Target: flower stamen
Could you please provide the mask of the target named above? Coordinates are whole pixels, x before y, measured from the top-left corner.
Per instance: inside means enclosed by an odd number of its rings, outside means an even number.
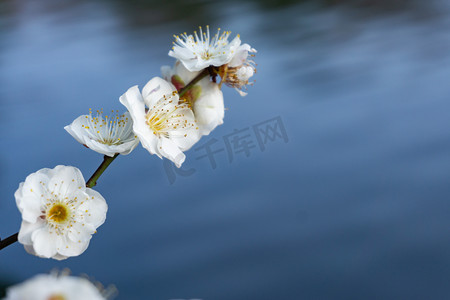
[[[198,71],[212,65],[218,67],[229,62],[231,59],[240,43],[239,35],[231,41],[227,41],[231,33],[230,31],[223,31],[222,33],[220,27],[215,35],[210,35],[209,26],[206,26],[206,30],[204,32],[201,26],[198,34],[196,30],[193,34],[188,35],[185,33],[178,35],[174,35],[175,40],[174,45],[169,53],[170,56],[180,59],[189,71]]]
[[[48,209],[47,215],[47,219],[49,222],[62,224],[66,222],[69,218],[70,213],[70,209],[64,204],[60,203],[56,203]]]
[[[169,97],[165,96],[158,101],[154,106],[149,109],[145,116],[146,123],[155,135],[160,136],[169,137],[169,133],[173,133],[182,130],[184,135],[184,130],[190,129],[195,127],[197,125],[195,123],[191,123],[186,121],[185,116],[183,112],[184,109],[189,109],[189,103],[184,103],[169,105],[173,102],[172,97],[178,93],[174,92]],[[168,110],[167,106],[171,107]]]

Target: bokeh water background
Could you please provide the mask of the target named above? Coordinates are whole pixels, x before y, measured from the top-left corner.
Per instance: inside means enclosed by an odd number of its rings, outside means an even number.
[[[47,1],[3,0],[0,4],[0,189],[0,233],[2,238],[19,230],[20,216],[12,197],[19,184],[32,171],[61,164],[78,166],[87,179],[101,162],[101,156],[84,148],[62,129],[87,109],[123,110],[117,98],[134,84],[144,85],[151,77],[159,75],[160,66],[174,63],[167,55],[175,33],[194,31],[198,25],[227,28],[258,49],[256,82],[244,99],[231,89],[225,89],[226,122],[198,144],[217,139],[216,146],[224,148],[224,136],[245,128],[280,116],[289,142],[279,138],[267,143],[264,151],[255,146],[248,157],[242,152],[229,161],[225,150],[216,155],[216,170],[193,149],[187,152],[186,169],[195,169],[193,176],[177,176],[171,185],[161,160],[139,147],[131,155],[117,158],[95,187],[109,202],[108,218],[83,255],[60,262],[32,257],[18,243],[0,252],[0,279],[9,285],[54,268],[70,268],[75,274],[86,273],[105,284],[116,284],[120,299],[201,299],[206,300],[343,299],[450,299],[450,6],[448,1],[194,1]]]

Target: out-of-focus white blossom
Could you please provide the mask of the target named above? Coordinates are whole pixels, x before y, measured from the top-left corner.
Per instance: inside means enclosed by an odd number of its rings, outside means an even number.
[[[80,277],[70,276],[67,274],[58,274],[54,272],[50,274],[39,274],[21,283],[8,288],[4,300],[102,300],[111,299],[115,295],[117,290],[113,287],[103,289],[99,283],[95,284],[86,278]]]

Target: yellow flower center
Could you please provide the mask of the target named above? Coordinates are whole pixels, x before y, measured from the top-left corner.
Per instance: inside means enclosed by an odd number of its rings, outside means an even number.
[[[53,294],[55,295],[51,295],[47,300],[66,300],[66,297],[62,296],[64,295],[58,294]]]
[[[98,140],[96,141],[102,144],[109,145],[107,146],[115,145],[119,144],[120,138],[116,139],[118,140],[106,139],[102,140]]]
[[[204,60],[208,60],[213,56],[208,50],[206,51],[201,54],[201,58]]]
[[[65,205],[60,203],[56,203],[48,210],[47,217],[50,220],[57,223],[62,223],[66,222],[69,218],[69,208]],[[60,298],[56,298],[54,299],[58,299]]]
[[[146,123],[155,135],[169,137],[169,133],[187,129],[191,128],[195,128],[196,124],[188,122],[185,117],[183,110],[189,109],[189,105],[187,103],[183,103],[174,105],[168,105],[173,102],[172,97],[178,93],[175,91],[170,95],[166,95],[161,99],[152,107],[148,111],[145,116]]]
[[[157,114],[153,112],[150,112],[146,114],[146,122],[155,135],[164,131],[164,130],[167,126],[168,118],[171,117],[163,114]]]

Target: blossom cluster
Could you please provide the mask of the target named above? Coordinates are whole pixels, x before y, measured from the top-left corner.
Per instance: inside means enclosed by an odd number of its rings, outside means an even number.
[[[199,33],[175,35],[175,42],[168,55],[176,59],[173,67],[165,66],[161,68],[162,77],[154,77],[140,90],[137,85],[130,88],[118,99],[128,109],[124,114],[111,117],[103,116],[103,111],[97,111],[96,115],[92,114],[81,116],[65,128],[77,141],[97,152],[111,156],[117,153],[128,154],[140,143],[150,153],[170,160],[179,168],[185,160],[185,151],[189,150],[202,136],[207,135],[219,125],[223,124],[224,114],[224,101],[221,89],[223,84],[235,88],[241,96],[245,96],[247,86],[253,84],[249,81],[257,69],[252,57],[257,51],[247,44],[242,44],[238,34],[233,40],[228,41],[231,32],[227,31],[221,33],[220,29],[212,37],[208,26],[204,32],[200,26]]]
[[[224,85],[236,89],[241,96],[245,96],[249,81],[256,71],[256,65],[252,59],[256,51],[247,44],[242,44],[239,35],[229,41],[231,32],[219,30],[212,36],[208,26],[204,32],[200,26],[199,33],[175,35],[174,45],[167,55],[176,59],[173,66],[162,66],[161,75],[153,78],[141,89],[136,85],[129,88],[118,100],[127,109],[123,114],[113,110],[109,117],[101,110],[80,116],[64,129],[82,145],[104,155],[104,161],[87,183],[78,167],[59,165],[52,169],[44,168],[27,176],[14,194],[17,206],[23,217],[17,239],[28,253],[40,257],[61,260],[82,254],[89,246],[92,236],[105,221],[108,206],[103,196],[92,188],[101,174],[119,154],[128,155],[140,144],[150,153],[171,161],[180,168],[186,158],[184,152],[188,150],[205,135],[209,135],[217,126],[223,124],[224,114],[224,101],[221,89]],[[87,279],[60,274],[37,275],[24,283],[8,288],[6,300],[25,299],[108,299],[111,293],[100,289]],[[6,246],[0,239],[0,249]]]
[[[120,103],[126,108],[125,112],[114,111],[108,116],[101,110],[80,116],[64,129],[81,144],[105,156],[106,165],[100,167],[87,183],[80,170],[74,167],[59,165],[52,169],[45,168],[31,174],[21,183],[15,194],[16,204],[22,215],[22,221],[18,239],[28,253],[41,257],[60,260],[79,255],[87,249],[92,236],[105,220],[108,207],[104,198],[91,188],[96,184],[96,180],[113,159],[119,154],[128,155],[140,144],[151,154],[170,160],[179,168],[186,159],[184,152],[188,150],[205,135],[209,135],[217,126],[223,124],[224,114],[224,99],[221,89],[224,85],[236,89],[241,96],[245,96],[247,87],[253,83],[249,81],[256,71],[256,65],[252,59],[256,50],[247,44],[242,44],[239,35],[229,41],[230,31],[218,32],[211,36],[208,26],[204,32],[200,26],[199,33],[175,35],[174,45],[167,55],[176,59],[173,66],[162,66],[161,75],[153,78],[141,89],[136,85],[129,88],[119,98]]]

